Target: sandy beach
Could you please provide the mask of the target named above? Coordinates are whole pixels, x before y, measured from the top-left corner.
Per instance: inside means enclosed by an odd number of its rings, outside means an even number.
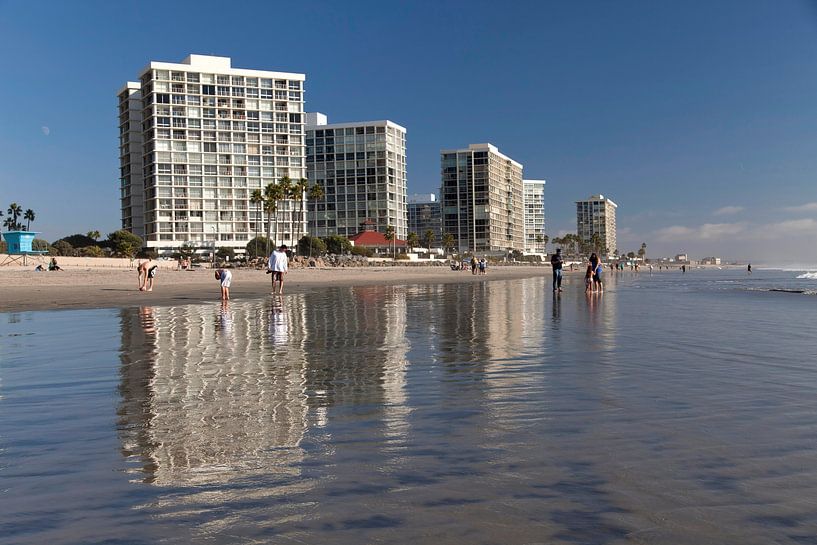
[[[68,269],[56,272],[34,272],[30,269],[7,268],[0,270],[0,280],[3,286],[0,298],[0,312],[15,312],[31,310],[126,307],[148,305],[164,306],[218,300],[220,296],[220,289],[210,269],[200,269],[192,271],[162,270],[158,274],[154,292],[138,292],[136,271],[128,269]],[[285,281],[285,293],[297,293],[316,288],[337,286],[483,282],[495,280],[547,276],[551,274],[549,266],[492,266],[485,276],[473,275],[468,272],[452,271],[447,267],[411,267],[389,266],[385,267],[303,269],[291,269]],[[244,299],[262,296],[271,292],[271,279],[263,270],[237,269],[233,271],[231,299]]]

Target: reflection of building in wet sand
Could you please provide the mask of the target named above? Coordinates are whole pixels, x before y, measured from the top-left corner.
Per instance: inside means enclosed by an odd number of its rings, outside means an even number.
[[[271,301],[255,304],[233,304],[218,308],[210,306],[189,306],[142,309],[138,317],[131,310],[121,312],[122,339],[121,434],[125,454],[140,457],[146,481],[158,484],[200,484],[224,482],[256,474],[295,474],[302,455],[299,445],[306,428],[307,408],[303,390],[304,356],[302,348],[304,297],[293,295],[287,298],[286,307],[274,309]],[[278,342],[282,322],[288,325],[291,336],[285,346]]]
[[[404,289],[385,286],[371,286],[329,291],[332,304],[326,304],[327,292],[313,292],[305,296],[307,341],[304,347],[308,361],[305,377],[310,406],[319,407],[346,404],[400,405],[405,402],[405,373],[408,344],[406,338],[406,295]]]

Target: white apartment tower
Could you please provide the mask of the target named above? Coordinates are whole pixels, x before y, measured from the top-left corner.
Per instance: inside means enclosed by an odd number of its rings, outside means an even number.
[[[523,180],[523,190],[525,229],[525,252],[533,254],[546,254],[546,244],[544,238],[546,234],[545,227],[545,203],[544,196],[546,180]]]
[[[599,234],[602,246],[602,253],[606,253],[608,257],[615,257],[617,249],[616,232],[616,214],[617,204],[600,194],[592,196],[585,200],[577,201],[577,234],[581,239],[589,242],[594,234]]]
[[[143,144],[142,121],[142,103],[140,85],[134,82],[129,82],[118,93],[119,105],[120,188],[121,218],[121,227],[145,239],[144,222]]]
[[[348,237],[358,233],[361,229],[360,224],[367,220],[374,222],[378,232],[384,233],[389,225],[393,226],[397,238],[405,240],[408,232],[407,209],[406,128],[388,120],[327,124],[327,116],[319,113],[309,113],[306,130],[306,163],[309,182],[323,187],[324,196],[316,202],[308,202],[308,230],[314,236],[338,235]]]
[[[443,232],[451,234],[459,251],[484,252],[500,255],[512,250],[524,251],[523,165],[500,153],[496,147],[487,144],[471,144],[468,148],[441,151],[441,173],[442,177],[441,196],[443,220]]]
[[[120,92],[120,143],[123,228],[143,236],[146,246],[165,254],[188,243],[200,248],[231,247],[241,252],[253,236],[265,233],[270,223],[279,226],[275,241],[293,245],[305,231],[298,204],[290,199],[278,204],[277,221],[270,222],[263,210],[250,201],[252,193],[287,177],[295,181],[306,177],[305,155],[304,74],[265,71],[233,68],[229,57],[190,55],[180,63],[150,62],[139,75],[139,82],[128,82]],[[138,202],[142,183],[143,212],[140,220]],[[129,112],[127,130],[123,123],[125,103]],[[137,121],[141,121],[141,142],[137,141]],[[137,158],[141,159],[141,177],[136,174]],[[123,146],[122,138],[127,138],[128,149]]]

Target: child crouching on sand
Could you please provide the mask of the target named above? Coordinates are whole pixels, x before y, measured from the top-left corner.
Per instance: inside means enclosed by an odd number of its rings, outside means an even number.
[[[229,294],[229,289],[231,284],[231,280],[232,276],[231,271],[224,269],[219,269],[215,271],[215,279],[220,282],[221,290],[221,299],[225,301],[230,299]]]

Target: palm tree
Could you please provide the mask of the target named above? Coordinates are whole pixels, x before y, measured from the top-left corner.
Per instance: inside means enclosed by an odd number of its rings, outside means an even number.
[[[281,189],[279,185],[271,183],[266,186],[264,193],[264,211],[267,215],[267,253],[269,256],[270,250],[270,242],[272,235],[272,223],[275,222],[276,232],[277,237],[277,215],[278,203],[281,198]]]
[[[305,178],[301,178],[294,183],[295,190],[295,199],[299,204],[299,239],[305,222],[305,200],[307,191],[309,188],[309,181]]]
[[[316,183],[308,188],[307,195],[309,199],[313,200],[314,208],[313,212],[315,220],[315,232],[310,233],[310,256],[311,258],[312,246],[312,238],[315,234],[317,230],[318,212],[318,200],[322,199],[324,195],[323,187]]]
[[[395,247],[396,243],[395,242],[395,230],[392,225],[388,225],[385,230],[384,236],[386,240],[392,242],[393,250],[393,259],[395,259],[396,250]]]
[[[11,222],[8,222],[10,230],[21,230],[21,225],[17,221],[20,216],[24,214],[21,206],[16,203],[11,203],[7,211],[9,218],[6,218]]]
[[[406,241],[409,248],[413,248],[419,245],[419,238],[417,234],[413,232],[409,232],[411,233],[408,233]]]
[[[256,189],[252,191],[250,198],[250,203],[257,205],[257,214],[255,223],[256,231],[256,240],[258,237],[258,232],[259,222],[263,222],[261,207],[264,202],[264,197],[263,193],[261,189]]]
[[[35,220],[35,212],[31,209],[27,209],[24,214],[23,217],[27,222],[26,231],[30,231],[30,223]]]
[[[590,239],[590,243],[594,252],[600,253],[603,245],[602,240],[599,233],[593,233]]]
[[[444,233],[442,237],[442,244],[446,252],[446,253],[453,248],[455,240],[452,234],[448,233]]]
[[[433,229],[427,229],[424,233],[423,240],[427,249],[429,254],[431,253],[431,247],[435,240],[435,234]]]
[[[86,236],[95,240],[95,241],[100,238],[101,234],[98,230],[92,230],[87,233]]]
[[[292,179],[288,176],[284,176],[279,180],[278,185],[280,188],[280,196],[279,200],[290,201],[292,193]],[[291,225],[292,215],[292,211],[289,203],[287,203],[288,217]],[[282,243],[286,243],[286,241],[282,238]],[[286,217],[284,224],[286,229]],[[291,226],[290,229],[290,238],[291,236]]]

